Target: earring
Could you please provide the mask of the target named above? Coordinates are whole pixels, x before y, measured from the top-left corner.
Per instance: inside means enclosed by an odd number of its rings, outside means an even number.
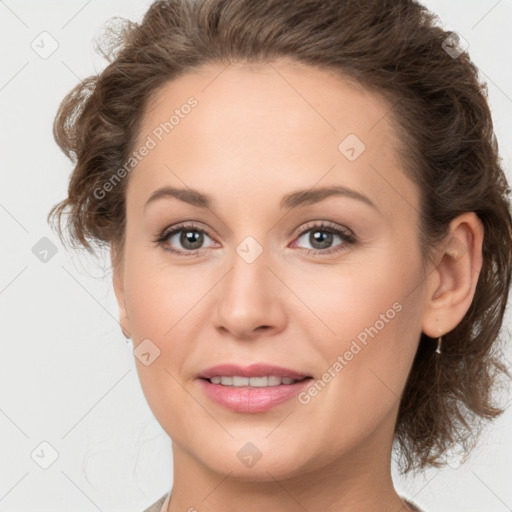
[[[436,354],[441,354],[442,336],[439,336],[436,350],[435,349]],[[441,333],[441,329],[439,332]]]

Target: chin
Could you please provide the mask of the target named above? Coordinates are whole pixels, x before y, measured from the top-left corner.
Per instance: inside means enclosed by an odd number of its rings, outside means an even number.
[[[270,482],[290,478],[305,473],[311,469],[310,462],[302,457],[299,461],[297,450],[290,446],[289,452],[281,446],[258,450],[253,442],[247,441],[242,443],[236,443],[236,448],[226,447],[220,454],[216,452],[210,453],[208,457],[200,457],[204,466],[217,473],[227,475],[232,479],[249,482]]]

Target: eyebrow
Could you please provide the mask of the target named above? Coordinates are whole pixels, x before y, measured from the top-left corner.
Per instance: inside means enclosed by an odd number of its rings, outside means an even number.
[[[341,196],[358,200],[377,210],[378,212],[378,207],[366,196],[354,190],[341,186],[330,186],[305,190],[301,190],[285,195],[280,202],[281,209],[294,209],[304,205],[313,204],[332,196]],[[151,203],[159,199],[172,197],[184,202],[200,208],[211,209],[214,203],[213,198],[209,195],[190,188],[182,189],[165,186],[154,191],[144,205],[144,209]]]

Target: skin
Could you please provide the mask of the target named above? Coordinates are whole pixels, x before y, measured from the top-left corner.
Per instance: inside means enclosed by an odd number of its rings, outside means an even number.
[[[145,398],[158,421],[172,440],[174,477],[168,511],[224,512],[274,510],[293,512],[307,510],[396,512],[408,509],[393,487],[390,471],[391,447],[399,403],[422,331],[433,339],[454,329],[471,305],[482,260],[483,226],[476,215],[468,211],[453,221],[433,267],[423,269],[418,240],[419,191],[405,175],[396,153],[399,143],[388,114],[391,108],[382,98],[328,72],[282,59],[265,65],[211,64],[170,82],[151,98],[138,133],[136,147],[192,95],[199,103],[131,172],[126,192],[126,237],[122,253],[112,246],[113,278],[123,331],[133,339],[134,347],[149,338],[161,353],[148,367],[135,359]],[[292,399],[264,413],[237,413],[210,401],[196,378],[197,372],[222,362],[270,362],[321,378],[365,328],[372,326],[397,302],[402,308],[307,405]],[[336,196],[287,211],[278,206],[283,196],[297,190],[340,184],[366,195],[376,208],[350,197]],[[206,230],[198,257],[181,256],[165,251],[165,247],[188,253],[192,244],[180,243],[179,233],[159,245],[154,242],[164,229],[191,220]],[[201,208],[167,196],[143,206],[155,190],[165,185],[198,190],[213,197],[211,208]],[[299,236],[298,229],[319,220],[354,233],[358,240],[352,245],[335,235],[324,247],[311,237],[320,227]],[[337,149],[341,141],[352,132],[367,146],[357,159],[351,162]],[[264,251],[250,264],[235,250],[250,235]],[[263,456],[249,468],[236,455],[247,442],[253,443]],[[331,248],[342,248],[341,252],[321,255]]]

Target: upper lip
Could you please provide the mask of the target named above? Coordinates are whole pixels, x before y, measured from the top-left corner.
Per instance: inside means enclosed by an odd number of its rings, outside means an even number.
[[[306,374],[287,368],[265,363],[255,363],[245,367],[236,364],[226,363],[211,367],[202,371],[198,374],[198,378],[210,379],[215,376],[231,376],[254,377],[275,376],[292,378],[298,381],[310,376]]]

